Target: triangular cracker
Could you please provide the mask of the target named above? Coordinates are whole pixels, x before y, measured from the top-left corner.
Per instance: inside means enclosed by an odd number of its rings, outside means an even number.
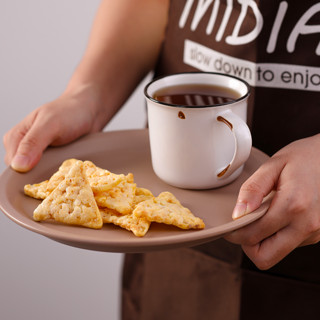
[[[38,199],[45,199],[50,193],[48,190],[47,185],[48,187],[48,180],[45,180],[45,181],[35,184],[28,184],[24,186],[24,193],[29,196]]]
[[[72,166],[77,160],[75,159],[68,159],[63,162],[60,166],[57,172],[54,173],[49,180],[46,180],[42,182],[34,184],[28,184],[24,186],[24,190],[25,194],[31,197],[38,199],[44,199],[58,186],[60,182],[64,180],[69,171]]]
[[[47,188],[48,192],[51,193],[60,183],[60,182],[64,180],[67,175],[74,164],[78,161],[80,161],[81,160],[73,159],[68,159],[64,161],[63,162],[60,166],[57,172],[54,173],[49,180]]]
[[[69,171],[72,166],[77,160],[75,159],[68,159],[63,162],[60,166],[57,172],[54,173],[49,180],[34,184],[28,184],[24,186],[24,190],[25,194],[31,197],[39,199],[44,199],[57,187],[60,182],[64,180]],[[126,179],[125,175],[122,174],[118,175],[110,172],[110,171],[100,168],[96,166],[90,161],[84,161],[85,170],[91,187],[94,192],[100,192],[109,190],[113,188]]]
[[[145,188],[137,187],[136,187],[134,200],[133,204],[133,208],[134,207],[139,203],[152,198],[154,197],[151,191]]]
[[[125,178],[125,180],[121,181],[117,186],[109,190],[102,192],[95,193],[95,199],[99,207],[112,209],[122,214],[129,214],[132,212],[133,208],[135,195],[136,185],[133,181],[133,176],[130,172]]]
[[[93,193],[85,173],[82,161],[76,161],[72,166],[65,178],[46,198],[35,210],[33,216],[36,221],[51,219],[67,224],[80,225],[91,228],[97,229],[102,227],[103,223],[100,212],[95,201]]]
[[[125,175],[123,174],[118,175],[113,173],[109,171],[98,167],[93,163],[92,162],[87,160],[88,161],[84,161],[84,164],[86,171],[87,176],[91,187],[94,193],[102,192],[107,191],[117,186],[118,184],[126,179]]]
[[[135,236],[142,237],[146,234],[149,229],[151,223],[150,222],[143,218],[139,218],[132,214],[126,215],[122,215],[115,211],[107,208],[101,209],[100,207],[100,212],[104,223],[111,223],[115,225],[119,226],[125,229],[133,232]]]
[[[139,203],[134,210],[133,214],[140,218],[144,218],[152,222],[163,223],[176,226],[183,229],[203,229],[205,226],[203,220],[193,215],[190,210],[182,206],[180,202],[176,199],[174,195],[169,192],[162,192],[158,197],[147,200]]]

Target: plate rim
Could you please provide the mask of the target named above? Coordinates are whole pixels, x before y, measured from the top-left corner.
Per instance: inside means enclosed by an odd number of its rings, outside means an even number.
[[[61,243],[72,246],[92,250],[112,252],[142,252],[151,251],[159,249],[181,247],[190,246],[212,241],[213,240],[249,224],[257,220],[265,214],[269,206],[268,199],[258,209],[244,217],[230,222],[207,229],[199,230],[189,230],[187,235],[185,230],[180,235],[175,234],[166,236],[165,241],[160,237],[152,237],[147,239],[144,237],[140,238],[133,235],[127,239],[110,243],[109,239],[96,240],[95,238],[85,237],[81,240],[75,233],[69,233],[64,230],[55,230],[52,234],[52,229],[43,223],[29,219],[21,213],[16,211],[11,204],[8,198],[0,197],[0,209],[7,217],[20,226],[40,235]],[[79,143],[99,137],[107,135],[120,134],[131,134],[138,131],[138,134],[147,135],[148,129],[129,129],[123,130],[104,132],[100,132],[87,135],[77,140]],[[12,168],[8,167],[0,174],[0,193],[5,193],[8,180],[12,174],[25,174],[16,172]],[[263,152],[253,147],[254,152],[259,152],[265,155]],[[79,226],[67,226],[73,228],[79,228]],[[14,213],[9,212],[13,207]],[[47,150],[58,149],[52,147]],[[92,230],[95,232],[99,232],[99,230]]]

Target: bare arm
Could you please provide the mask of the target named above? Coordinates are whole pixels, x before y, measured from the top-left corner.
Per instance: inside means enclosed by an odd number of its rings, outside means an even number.
[[[55,100],[36,109],[4,136],[4,144],[7,152],[5,159],[6,163],[18,171],[28,171],[38,163],[45,148],[49,145],[60,145],[70,142],[84,134],[101,130],[122,105],[140,81],[154,66],[162,41],[166,24],[168,5],[168,0],[136,0],[132,1],[124,0],[102,0],[94,22],[86,51],[80,63],[73,74],[65,91]]]
[[[143,77],[153,68],[158,55],[166,24],[168,0],[136,0],[132,1],[124,0],[103,0],[98,11],[86,52],[84,57],[70,81],[67,91],[77,88],[91,86],[99,96],[99,101],[109,107],[100,109],[104,117],[102,127],[118,109]]]

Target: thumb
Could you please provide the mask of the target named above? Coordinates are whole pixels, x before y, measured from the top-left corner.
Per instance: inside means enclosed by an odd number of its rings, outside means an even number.
[[[281,173],[285,165],[285,163],[278,158],[271,158],[265,163],[248,179],[244,182],[240,189],[236,204],[233,211],[232,216],[233,220],[240,218],[245,215],[255,210],[260,206],[262,202],[264,197],[268,195],[276,187]]]

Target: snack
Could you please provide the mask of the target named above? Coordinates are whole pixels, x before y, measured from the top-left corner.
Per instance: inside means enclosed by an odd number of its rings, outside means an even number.
[[[203,220],[193,215],[190,210],[182,206],[181,204],[172,193],[168,192],[162,192],[158,197],[147,200],[139,203],[133,211],[133,215],[139,218],[144,218],[149,221],[154,222],[163,223],[176,226],[183,229],[203,229],[205,225],[204,224]]]
[[[110,171],[100,168],[96,166],[90,161],[84,161],[84,166],[86,170],[86,174],[88,177],[89,182],[92,189],[94,193],[103,192],[107,191],[115,187],[125,179],[125,175],[122,174],[118,175],[110,172]]]
[[[137,186],[132,173],[126,174],[116,174],[96,166],[93,162],[74,159],[68,159],[63,162],[57,171],[49,179],[39,183],[25,185],[24,190],[25,194],[34,198],[43,200],[34,211],[33,218],[38,221],[53,219],[59,222],[97,229],[101,228],[104,223],[111,223],[133,232],[135,236],[142,237],[146,235],[152,222],[170,224],[183,229],[201,229],[205,227],[203,221],[192,214],[190,210],[184,207],[171,192],[164,192],[155,197],[150,190]]]
[[[150,199],[154,197],[151,191],[145,188],[137,187],[135,191],[134,206],[134,207],[139,203],[146,200]]]
[[[58,186],[60,182],[64,180],[66,175],[69,171],[72,166],[77,160],[75,159],[68,159],[63,162],[56,173],[53,174],[50,179],[33,185],[28,184],[24,186],[24,190],[25,194],[38,199],[44,199]]]
[[[100,168],[96,166],[90,161],[84,161],[84,165],[89,182],[91,187],[94,192],[99,192],[106,191],[116,186],[126,178],[123,174],[119,175],[114,174],[106,170]],[[56,173],[54,173],[50,179],[33,185],[27,184],[24,188],[25,193],[30,196],[39,199],[45,199],[58,185],[62,181],[68,173],[73,164],[78,160],[76,159],[68,159],[63,162]]]
[[[58,185],[35,210],[33,216],[34,220],[38,221],[50,219],[53,219],[59,222],[76,225],[81,225],[83,226],[97,229],[102,227],[103,223],[100,211],[95,201],[93,193],[88,181],[82,161],[76,161],[69,171],[64,180],[59,183]]]
[[[38,199],[44,199],[51,193],[49,192],[48,191],[48,184],[49,180],[47,180],[42,182],[34,184],[28,184],[24,186],[24,193],[29,196]]]
[[[133,175],[129,173],[126,177],[125,175],[124,178],[117,186],[110,189],[106,191],[102,192],[95,193],[95,198],[97,203],[99,207],[104,207],[108,208],[113,209],[122,214],[129,214],[132,212],[135,194],[136,186],[134,182]]]
[[[66,176],[69,172],[71,168],[78,160],[76,159],[68,159],[63,162],[56,173],[54,173],[50,179],[49,179],[47,187],[47,193],[49,194],[58,186],[60,182],[64,180]]]
[[[128,215],[122,215],[117,212],[114,210],[106,208],[101,208],[100,211],[102,218],[104,223],[112,223],[123,228],[133,232],[135,236],[141,237],[145,235],[149,229],[151,222],[143,218],[139,218],[132,214]]]

